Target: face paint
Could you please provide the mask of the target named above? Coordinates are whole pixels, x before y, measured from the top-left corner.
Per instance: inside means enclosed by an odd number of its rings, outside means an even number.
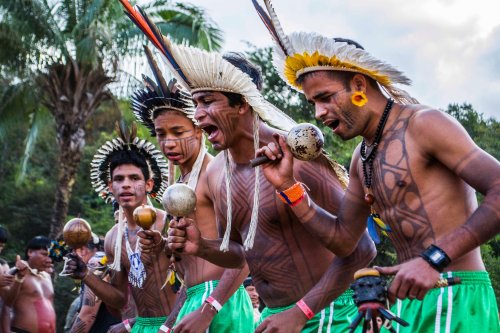
[[[141,169],[131,164],[124,164],[116,167],[113,172],[113,178],[111,184],[111,190],[118,203],[125,209],[134,209],[138,206],[143,203],[146,196],[146,184]]]
[[[223,94],[219,92],[200,92],[192,95],[196,106],[195,118],[199,124],[198,126],[207,134],[207,138],[216,150],[223,150],[229,148],[232,144],[233,139],[238,127],[240,117],[238,113],[240,105],[230,106],[228,98]]]

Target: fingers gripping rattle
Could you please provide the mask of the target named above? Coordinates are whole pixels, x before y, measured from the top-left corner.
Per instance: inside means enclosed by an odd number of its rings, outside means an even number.
[[[367,332],[371,324],[373,332],[378,333],[379,329],[377,322],[377,317],[380,317],[384,322],[384,327],[391,332],[396,332],[392,326],[391,321],[395,321],[405,327],[409,325],[407,322],[393,314],[388,310],[389,306],[387,295],[387,285],[385,280],[381,277],[379,272],[374,269],[366,268],[357,271],[354,276],[355,281],[351,284],[351,288],[354,292],[353,298],[358,309],[358,314],[350,325],[349,332],[353,333],[364,318],[363,327],[363,333]]]
[[[295,158],[306,161],[315,159],[321,154],[324,143],[324,138],[322,132],[315,125],[307,123],[303,123],[295,126],[288,132],[286,139],[287,145],[289,146],[292,153]],[[266,156],[260,156],[249,161],[251,165],[253,167],[269,162],[271,160]]]
[[[193,213],[196,207],[196,196],[194,191],[188,186],[184,184],[178,183],[168,187],[164,193],[162,199],[163,206],[168,214],[174,216],[175,218],[186,217]],[[166,281],[162,287],[162,290],[167,283],[168,282],[171,286],[175,293],[180,289],[180,285],[183,283],[178,274],[175,265],[175,260],[180,260],[175,257],[175,252],[172,252],[172,255],[170,259],[171,263],[168,272]]]

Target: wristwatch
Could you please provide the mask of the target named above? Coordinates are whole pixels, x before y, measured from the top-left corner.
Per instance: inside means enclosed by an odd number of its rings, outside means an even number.
[[[435,269],[439,272],[442,272],[444,268],[450,264],[451,260],[447,254],[442,249],[432,243],[428,248],[424,250],[420,256],[425,260]]]

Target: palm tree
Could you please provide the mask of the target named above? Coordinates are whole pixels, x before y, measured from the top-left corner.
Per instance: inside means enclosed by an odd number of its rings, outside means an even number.
[[[85,142],[85,127],[94,112],[103,102],[115,99],[110,85],[123,70],[122,59],[137,56],[142,50],[143,35],[123,13],[121,5],[115,0],[0,0],[0,75],[2,83],[0,90],[0,139],[9,126],[9,122],[22,118],[29,126],[21,178],[24,171],[39,127],[45,124],[44,120],[51,116],[54,120],[56,128],[56,141],[59,151],[57,164],[58,180],[49,235],[53,237],[60,232],[68,211],[68,205]],[[145,8],[165,34],[170,34],[174,40],[210,49],[221,48],[222,34],[215,24],[205,18],[204,11],[192,6],[167,2],[166,4],[150,3]]]

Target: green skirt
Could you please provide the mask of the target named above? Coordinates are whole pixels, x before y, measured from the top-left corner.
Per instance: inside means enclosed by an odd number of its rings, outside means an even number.
[[[347,332],[349,331],[348,327],[352,321],[356,316],[358,312],[357,308],[352,298],[353,291],[349,289],[340,296],[328,306],[319,312],[311,319],[306,323],[301,332],[306,333],[324,333]],[[272,308],[264,308],[259,324],[268,317],[285,311],[295,306],[295,303],[287,306]],[[362,328],[358,327],[355,332],[361,332]]]
[[[132,329],[131,333],[157,333],[161,325],[166,321],[167,317],[136,317],[136,321]]]
[[[393,326],[398,333],[407,333],[411,332],[428,333],[500,333],[498,310],[496,300],[489,276],[486,271],[464,271],[462,272],[448,272],[441,274],[444,278],[453,277],[460,277],[462,283],[452,286],[432,289],[426,295],[422,301],[405,299],[399,300],[392,306],[391,311],[409,323],[409,327],[404,327],[394,322]],[[388,332],[385,328],[382,332]]]
[[[253,311],[251,301],[245,289],[241,285],[236,292],[231,297],[223,306],[219,313],[214,317],[207,332],[216,333],[250,333],[254,332]],[[176,324],[185,316],[203,306],[205,299],[211,294],[218,284],[218,281],[208,281],[194,286],[187,289],[187,298],[177,317]],[[175,332],[175,324],[174,329]]]

